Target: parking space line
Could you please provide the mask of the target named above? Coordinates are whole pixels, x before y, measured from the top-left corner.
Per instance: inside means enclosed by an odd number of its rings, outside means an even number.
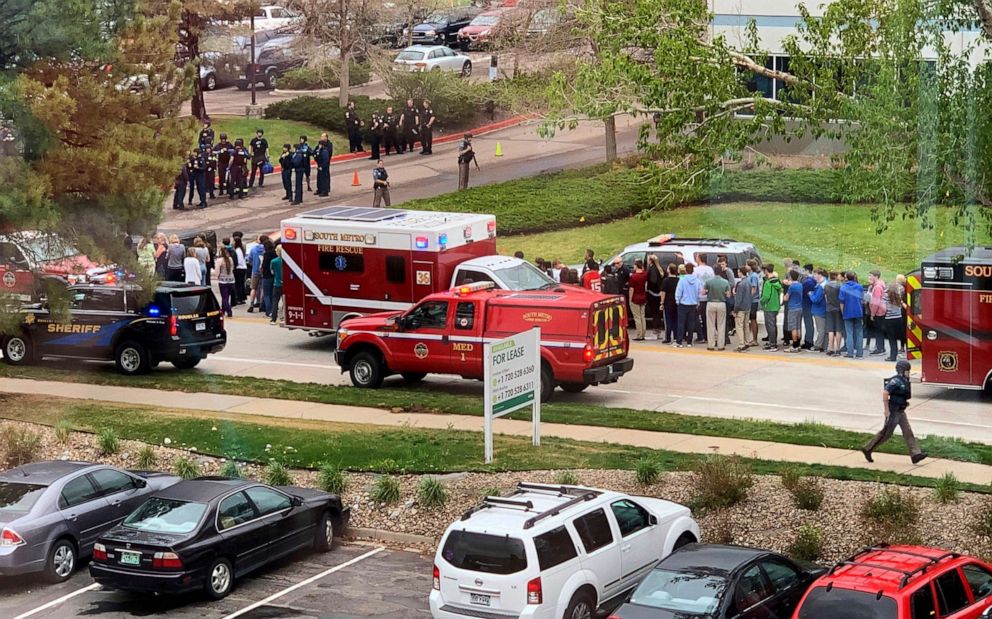
[[[26,618],[53,607],[57,606],[70,599],[89,591],[98,589],[102,586],[97,583],[93,583],[93,584],[65,595],[49,602],[43,605],[14,617],[14,619],[26,619]]]
[[[280,591],[222,618],[225,619],[233,619],[271,602],[302,587],[306,586],[326,576],[360,562],[384,550],[384,547],[378,547],[366,553],[315,575]]]

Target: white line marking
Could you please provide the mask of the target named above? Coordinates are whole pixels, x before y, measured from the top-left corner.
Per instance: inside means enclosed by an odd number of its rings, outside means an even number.
[[[384,550],[384,547],[378,547],[364,554],[354,558],[342,564],[340,564],[302,581],[253,604],[226,616],[222,619],[233,619],[271,602],[289,593],[314,582],[328,575],[346,568],[362,561]]]
[[[212,361],[223,361],[267,365],[282,365],[296,367],[303,367],[325,369],[330,369],[337,366],[330,364],[317,364],[279,361],[273,360],[255,359],[251,359],[223,356],[213,356],[209,358]]]
[[[97,583],[93,583],[93,584],[73,592],[51,601],[41,606],[14,617],[14,619],[24,619],[31,616],[48,609],[61,604],[66,601],[83,593],[101,588],[101,585]]]

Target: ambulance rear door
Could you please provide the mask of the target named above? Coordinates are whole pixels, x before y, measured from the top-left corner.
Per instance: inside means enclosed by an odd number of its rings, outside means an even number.
[[[929,267],[924,265],[923,273],[924,277],[921,299],[923,350],[923,378],[925,382],[961,386],[973,386],[972,370],[974,303],[973,297],[977,294],[959,278],[953,278],[954,267],[946,266]]]

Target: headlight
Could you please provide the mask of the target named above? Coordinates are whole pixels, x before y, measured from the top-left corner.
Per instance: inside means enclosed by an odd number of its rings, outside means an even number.
[[[427,30],[426,32],[425,30],[425,35],[430,36],[434,36],[436,33],[436,31],[434,30]]]
[[[337,339],[338,343],[342,342],[344,339],[348,337],[349,333],[346,329],[341,329],[339,328],[337,332]]]

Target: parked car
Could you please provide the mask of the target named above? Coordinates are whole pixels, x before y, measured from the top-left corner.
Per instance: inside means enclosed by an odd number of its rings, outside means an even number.
[[[293,47],[292,38],[284,37],[271,40],[260,49],[256,50],[256,60],[254,70],[254,77],[256,84],[271,89],[276,88],[278,78],[291,69],[302,67],[305,60]],[[247,90],[250,86],[250,81],[248,76],[249,66],[238,67],[239,76],[237,85],[240,90]]]
[[[58,277],[70,283],[93,281],[101,281],[110,270],[109,266],[99,265],[83,254],[69,241],[53,233],[33,230],[0,234],[0,279],[5,293],[17,295],[24,300],[30,300],[35,287],[35,278],[39,276]]]
[[[477,49],[489,43],[504,21],[508,9],[497,9],[479,13],[470,23],[459,30],[457,34],[457,43],[462,51],[467,51],[473,47]]]
[[[488,497],[449,526],[441,540],[435,559],[430,605],[433,619],[462,619],[466,617],[575,618],[593,617],[597,609],[609,610],[620,604],[660,560],[676,549],[699,540],[700,532],[687,507],[663,500],[583,487],[520,483],[515,492],[505,497]]]
[[[97,285],[83,284],[68,287],[70,322],[64,323],[52,315],[47,303],[26,305],[22,309],[24,316],[20,329],[2,337],[4,361],[12,365],[28,364],[45,357],[115,361],[119,372],[130,375],[146,372],[163,361],[171,362],[177,369],[191,369],[209,354],[220,352],[226,344],[223,314],[210,287],[164,282],[159,284],[149,302],[143,291],[134,284]]]
[[[455,43],[458,31],[467,25],[481,12],[480,8],[469,6],[464,7],[456,7],[436,12],[427,17],[423,22],[413,27],[412,40],[413,44],[437,45]]]
[[[790,619],[801,598],[814,580],[825,572],[824,568],[812,565],[802,566],[774,552],[737,546],[690,544],[677,550],[660,562],[632,593],[627,603],[612,614],[610,619],[640,619],[688,616],[698,619]]]
[[[298,14],[291,10],[278,5],[267,5],[258,7],[255,14],[254,21],[255,30],[285,30],[298,24],[301,18]]]
[[[331,549],[334,535],[347,525],[350,513],[337,495],[300,487],[273,487],[247,480],[218,477],[204,477],[182,482],[156,493],[127,517],[122,524],[100,536],[95,545],[90,575],[105,588],[155,593],[178,593],[201,590],[212,599],[224,598],[231,590],[237,579],[254,570],[303,548],[326,552]]]
[[[54,583],[69,579],[81,559],[90,556],[97,537],[118,524],[150,495],[179,481],[179,477],[158,473],[122,470],[111,466],[71,461],[42,461],[28,464],[0,473],[0,576],[5,576],[41,572],[44,579]]]
[[[690,261],[695,263],[699,255],[706,254],[708,265],[715,266],[719,255],[726,255],[728,259],[728,266],[735,271],[744,265],[748,259],[754,259],[761,263],[761,256],[753,244],[729,239],[680,237],[670,234],[664,234],[645,241],[627,246],[618,254],[627,268],[633,270],[634,260],[642,260],[646,264],[646,256],[650,254],[657,255],[662,266],[666,268],[669,263],[682,264]],[[616,256],[603,263],[611,264]]]
[[[225,86],[235,84],[239,76],[235,70],[236,66],[244,63],[243,54],[223,54],[219,52],[203,52],[200,58],[200,77],[202,90],[212,91]]]
[[[826,617],[842,617],[846,619],[920,619],[927,618],[972,619],[992,617],[992,565],[974,558],[932,547],[884,544],[864,549],[837,564],[815,581],[800,603],[792,619],[818,619]]]
[[[472,63],[470,58],[442,45],[413,45],[400,52],[393,61],[394,69],[416,72],[421,71],[439,71],[458,72],[463,77],[469,77],[472,72]]]

